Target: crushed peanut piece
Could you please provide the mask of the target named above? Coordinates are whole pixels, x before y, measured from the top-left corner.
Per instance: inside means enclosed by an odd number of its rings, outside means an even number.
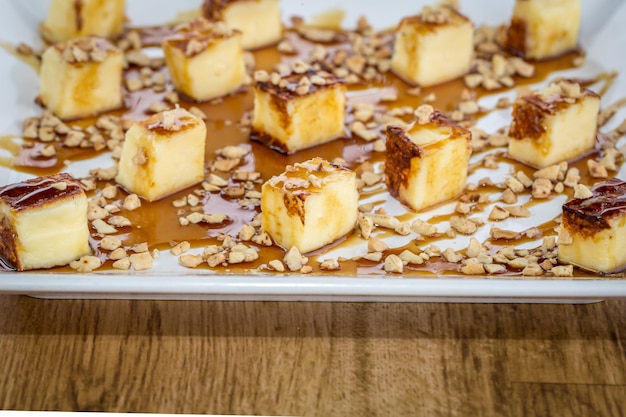
[[[83,273],[87,273],[99,268],[102,264],[101,260],[97,256],[87,255],[77,260],[71,261],[69,266],[78,272]]]
[[[506,268],[504,265],[496,264],[484,264],[483,266],[484,268],[486,273],[491,275],[494,274],[498,274],[506,272]]]
[[[553,189],[553,185],[551,181],[547,179],[543,178],[538,178],[533,182],[532,191],[532,197],[539,199],[544,199],[549,197]]]
[[[127,253],[125,249],[121,247],[119,247],[111,252],[109,255],[109,259],[114,260],[119,260],[127,257]]]
[[[141,207],[141,200],[140,200],[138,195],[136,194],[129,194],[124,200],[122,206],[125,210],[133,211]]]
[[[385,214],[369,213],[363,214],[372,220],[374,224],[378,225],[378,226],[394,230],[402,223],[395,217]]]
[[[373,230],[374,226],[372,219],[368,217],[364,216],[360,216],[358,222],[358,227],[361,233],[361,236],[365,239],[369,239]]]
[[[226,253],[222,252],[218,252],[209,256],[206,261],[209,266],[213,268],[225,263],[227,258]]]
[[[416,109],[414,113],[416,120],[418,124],[423,125],[429,123],[430,121],[431,116],[434,112],[434,108],[430,105],[422,105]]]
[[[100,242],[100,247],[101,249],[113,251],[121,247],[122,242],[119,238],[112,236],[105,236]]]
[[[405,250],[397,256],[405,263],[409,264],[420,265],[424,263],[424,258],[413,252],[408,250]]]
[[[466,250],[466,255],[471,258],[474,258],[479,256],[484,250],[483,246],[482,245],[477,239],[472,237],[469,242],[468,246]]]
[[[446,248],[441,254],[444,259],[448,262],[455,263],[459,262],[463,259],[463,255],[455,251],[451,248]]]
[[[525,267],[522,271],[522,275],[527,276],[539,276],[543,274],[543,269],[537,264],[529,264],[529,265]]]
[[[534,172],[533,177],[536,179],[546,179],[552,181],[557,181],[561,172],[561,168],[559,164],[555,164],[541,169]]]
[[[483,264],[479,263],[467,263],[461,267],[461,272],[466,275],[484,275],[485,273],[485,269]]]
[[[494,239],[498,240],[499,239],[503,239],[507,240],[514,239],[517,237],[518,233],[514,231],[506,230],[494,227],[490,229],[490,236]]]
[[[341,269],[339,262],[335,259],[328,259],[323,261],[320,265],[320,269],[324,270],[333,271]]]
[[[190,268],[195,268],[202,264],[204,261],[202,255],[194,254],[185,254],[183,255],[182,255],[178,258],[179,264],[185,267]]]
[[[303,257],[297,247],[293,246],[286,253],[283,259],[284,263],[290,271],[294,272],[299,270],[303,267],[304,263],[303,261]]]
[[[128,218],[121,216],[112,216],[108,218],[107,222],[111,225],[117,227],[127,227],[132,226],[132,224]]]
[[[381,261],[383,256],[382,252],[370,252],[363,256],[363,260],[364,259],[374,262],[379,262]]]
[[[368,241],[367,248],[368,248],[368,252],[382,252],[390,248],[389,247],[385,242],[384,242],[379,239],[371,237]]]
[[[608,174],[607,167],[592,159],[588,159],[590,160],[587,160],[587,165],[589,172],[590,175],[594,178],[608,178]]]
[[[190,250],[191,246],[189,242],[185,241],[183,241],[170,248],[170,253],[176,256],[180,255]]]
[[[531,216],[531,214],[530,210],[526,207],[522,205],[518,205],[520,206],[509,206],[505,207],[506,210],[511,216],[516,217],[526,218]]]
[[[129,256],[130,263],[134,270],[137,271],[148,270],[153,267],[153,258],[149,252],[144,252],[140,253],[134,253]]]
[[[112,234],[117,233],[117,229],[113,226],[108,224],[101,219],[97,219],[92,222],[92,226],[96,231],[99,234]]]
[[[383,268],[385,272],[396,273],[404,273],[404,264],[402,260],[398,256],[394,254],[390,254],[385,258]]]
[[[450,219],[450,226],[457,232],[466,235],[470,235],[476,232],[478,226],[472,221],[464,217],[456,216],[452,216]]]
[[[489,215],[489,220],[497,221],[502,220],[508,218],[510,214],[506,209],[496,205],[493,208]]]
[[[573,275],[573,266],[571,265],[563,265],[561,266],[554,266],[551,270],[552,274],[556,277],[572,277]]]
[[[415,219],[411,224],[411,230],[425,237],[430,237],[435,236],[438,232],[437,227],[427,222],[420,219]]]
[[[271,269],[278,272],[282,272],[286,271],[285,266],[282,261],[275,259],[276,260],[271,260],[268,264],[268,265],[270,268]]]
[[[148,252],[149,249],[148,244],[147,242],[141,242],[143,243],[138,243],[133,245],[130,249],[132,251],[136,253]]]
[[[130,258],[126,256],[115,261],[112,265],[113,268],[121,270],[129,270],[131,266]]]
[[[590,189],[586,186],[582,184],[577,184],[574,188],[575,193],[574,194],[574,198],[582,199],[586,199],[591,197],[594,195],[593,194]]]

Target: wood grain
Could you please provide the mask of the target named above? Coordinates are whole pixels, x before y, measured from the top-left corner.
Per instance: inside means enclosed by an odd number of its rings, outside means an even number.
[[[618,416],[626,414],[626,301],[618,300],[586,305],[317,303],[60,300],[41,300],[17,296],[0,296],[0,391],[0,409],[326,416],[422,415],[429,416]]]

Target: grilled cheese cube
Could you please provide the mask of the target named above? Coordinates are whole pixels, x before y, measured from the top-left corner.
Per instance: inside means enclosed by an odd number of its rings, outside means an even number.
[[[577,47],[581,16],[581,0],[516,0],[511,23],[507,31],[506,44],[511,51],[528,59],[541,60],[565,53]]]
[[[103,38],[87,37],[57,44],[47,48],[42,57],[40,76],[40,97],[43,104],[60,118],[65,119],[71,119],[83,117],[119,108],[123,106],[122,85],[123,53]]]
[[[626,181],[614,178],[603,183],[595,185],[591,190],[591,195],[586,198],[575,198],[564,204],[560,235],[558,241],[558,257],[560,262],[575,265],[588,270],[605,273],[617,272],[626,268]]]
[[[420,15],[404,18],[397,29],[391,64],[394,73],[408,82],[424,86],[430,86],[446,82],[464,75],[471,69],[473,57],[473,25],[471,21],[453,9],[445,6],[433,7],[426,6]]]
[[[241,32],[229,29],[223,22],[212,23],[203,18],[197,18],[190,22],[178,26],[173,34],[165,38],[162,43],[166,62],[175,88],[186,96],[198,101],[205,101],[225,95],[238,89],[244,84],[246,74],[244,56],[241,41]]]
[[[91,253],[89,242],[89,229],[87,216],[88,206],[87,198],[79,183],[67,173],[45,177],[41,177],[14,184],[7,185],[0,188],[0,256],[5,263],[19,271],[48,268],[66,265],[74,260]]]
[[[153,115],[135,124],[127,131],[121,154],[116,181],[126,189],[150,201],[154,201],[200,182],[204,177],[204,167],[206,127],[203,121],[182,108],[178,108]]]
[[[245,49],[255,49],[271,45],[278,42],[282,36],[282,25],[279,0],[205,0],[203,4],[203,13],[206,18],[210,20],[222,20],[230,27],[238,30],[243,33],[243,37],[242,42]]]
[[[417,121],[405,128],[397,126],[389,126],[386,131],[387,140],[386,145],[385,165],[386,179],[390,194],[413,210],[419,211],[455,197],[463,191],[467,177],[469,160],[471,153],[471,133],[466,129],[459,126],[438,111],[433,111],[431,106],[426,105],[417,110],[423,110]]]
[[[254,92],[254,107],[250,137],[261,142],[274,149],[287,154],[328,142],[343,136],[346,132],[344,123],[346,100],[346,86],[339,78],[324,72],[309,71],[301,74],[295,73],[287,74],[275,83],[270,80],[256,82]]]
[[[121,34],[124,28],[125,18],[125,0],[51,0],[46,20],[41,24],[40,29],[42,35],[47,41],[54,43],[71,40],[71,39],[91,35],[108,38]]]
[[[553,83],[543,90],[519,98],[513,105],[513,119],[509,129],[509,138],[508,152],[511,157],[534,167],[543,168],[559,162],[573,159],[592,149],[596,143],[597,120],[600,103],[599,96],[590,90],[581,87],[575,82],[563,80],[557,83]]]
[[[301,253],[306,253],[320,248],[337,240],[353,230],[357,220],[359,196],[355,173],[345,168],[333,164],[321,158],[316,158],[287,167],[285,172],[272,178],[263,185],[261,204],[263,229],[271,236],[275,243],[286,249],[296,246]]]

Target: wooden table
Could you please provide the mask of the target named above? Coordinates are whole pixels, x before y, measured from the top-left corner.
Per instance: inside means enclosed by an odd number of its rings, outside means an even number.
[[[183,413],[346,416],[403,415],[448,416],[618,416],[626,414],[626,300],[580,305],[311,303],[61,300],[46,300],[0,295],[0,409]]]

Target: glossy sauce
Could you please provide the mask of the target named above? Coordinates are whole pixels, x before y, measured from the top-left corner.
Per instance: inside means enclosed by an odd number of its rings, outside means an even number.
[[[587,199],[575,199],[567,203],[568,207],[582,212],[589,215],[598,217],[611,216],[626,211],[626,182],[614,178],[602,184],[595,186],[591,189],[593,196]]]
[[[242,162],[238,169],[259,171],[264,181],[284,171],[285,166],[317,157],[329,160],[340,157],[346,161],[348,167],[355,168],[363,161],[378,162],[383,160],[385,154],[373,152],[373,144],[354,137],[348,137],[290,155],[281,154],[249,139],[247,130],[240,126],[239,121],[252,110],[253,94],[249,87],[224,98],[218,103],[198,103],[182,100],[181,107],[197,106],[208,115],[206,157],[207,162],[215,159],[215,150],[228,145],[248,144],[252,151]],[[173,201],[191,193],[200,187],[192,187],[155,202],[142,201],[142,207],[134,211],[123,210],[118,214],[127,217],[134,226],[119,230],[125,246],[148,241],[151,249],[166,249],[178,242],[188,241],[195,247],[221,243],[217,238],[222,234],[236,235],[242,226],[250,222],[259,212],[255,207],[242,208],[235,200],[223,197],[218,193],[207,193],[202,200],[203,213],[225,213],[230,219],[220,225],[209,226],[204,224],[180,226],[177,209],[172,206]],[[410,106],[414,108],[423,103],[423,98],[433,93],[435,97],[433,106],[444,111],[453,110],[459,101],[465,86],[461,79],[438,86],[423,89],[419,98],[405,93],[411,87],[388,72],[367,85],[349,86],[350,91],[360,93],[349,98],[349,107],[358,102],[378,103],[384,95],[395,92],[398,98],[393,103],[381,103],[393,107]],[[2,139],[1,146],[16,154],[9,166],[15,170],[37,175],[48,175],[59,172],[64,166],[64,161],[76,161],[90,158],[97,154],[91,149],[57,147],[57,157],[43,159],[39,154],[43,144],[27,140],[28,146],[17,149]],[[156,93],[150,88],[126,95],[126,108],[111,114],[138,120],[146,117],[146,109],[153,101],[159,101],[166,92]],[[518,86],[537,82],[546,78],[555,71],[571,68],[578,53],[571,53],[550,61],[536,63],[536,75],[528,79],[516,78]],[[256,262],[211,269],[220,272],[244,272],[253,270],[266,271],[262,266],[273,259],[282,259],[285,251],[277,246],[260,249],[260,257]],[[418,266],[407,266],[405,276],[417,277],[458,273],[459,265],[437,260]],[[364,260],[341,260],[341,270],[329,274],[353,275],[384,274],[381,263]],[[257,69],[270,69],[281,61],[291,62],[299,56],[283,56],[273,47],[254,52]],[[170,27],[139,28],[145,45],[158,45],[163,37],[171,33]],[[319,271],[314,255],[321,254],[339,245],[350,246],[362,241],[355,233],[311,254],[309,264]],[[421,248],[446,238],[445,233],[429,238],[412,242],[407,246],[386,251],[385,255],[411,249],[421,253]],[[303,56],[313,48],[313,44],[290,32],[289,37]],[[532,177],[532,170],[522,164],[510,161],[502,153],[497,160],[513,164],[515,170],[522,170]],[[387,198],[385,187],[379,187],[363,195],[381,195],[381,200]],[[537,226],[544,232],[553,230],[555,222]],[[448,221],[450,216],[440,216],[430,220],[435,224]],[[484,187],[475,193],[491,193],[499,191],[492,187]],[[581,175],[585,175],[584,159],[573,164],[580,167]],[[73,122],[84,126],[93,123],[94,118]],[[137,70],[132,68],[126,72],[126,77],[137,77]],[[478,97],[488,93],[480,89],[475,91]],[[506,244],[523,243],[524,237]],[[120,190],[118,205],[126,194]],[[521,271],[509,270],[506,274],[515,275]],[[0,160],[3,166],[8,166],[8,160]],[[210,269],[205,263],[198,269]],[[260,182],[255,188],[260,191]]]
[[[51,177],[30,179],[25,181],[7,185],[0,187],[0,198],[13,209],[17,211],[39,206],[62,199],[77,195],[84,195],[80,186],[69,174],[62,173]],[[57,185],[62,182],[66,185],[62,188]]]

